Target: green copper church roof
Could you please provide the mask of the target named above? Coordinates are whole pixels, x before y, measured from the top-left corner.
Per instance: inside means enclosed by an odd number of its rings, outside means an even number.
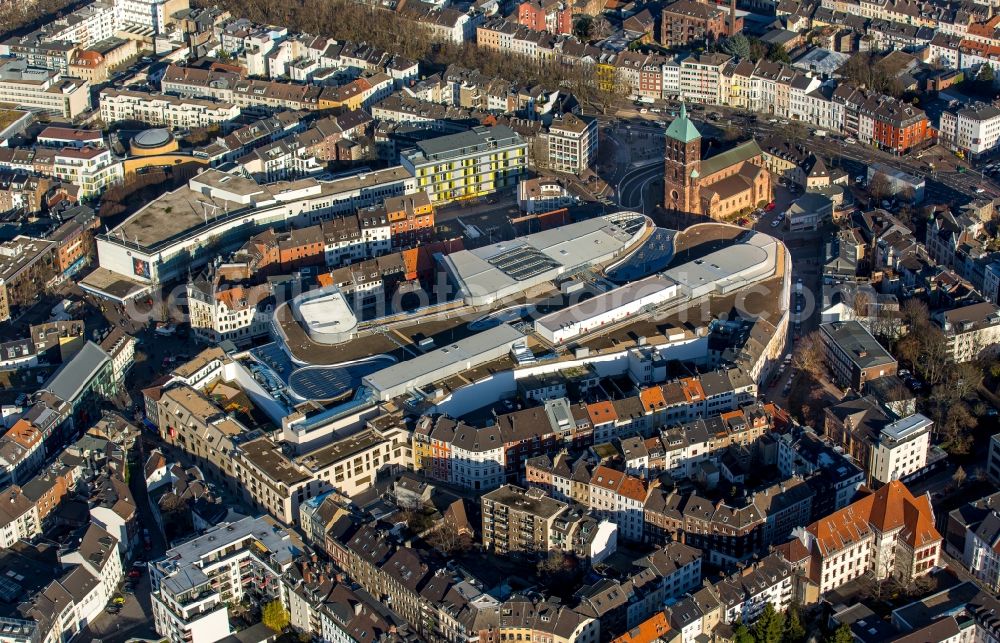
[[[666,131],[666,136],[684,143],[688,143],[701,137],[700,133],[687,115],[686,105],[682,103],[679,116],[671,122]]]

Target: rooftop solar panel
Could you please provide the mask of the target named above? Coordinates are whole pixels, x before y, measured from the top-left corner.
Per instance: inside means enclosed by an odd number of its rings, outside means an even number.
[[[521,246],[496,255],[488,260],[490,264],[502,271],[511,278],[521,281],[552,269],[558,268],[560,264],[533,247]]]

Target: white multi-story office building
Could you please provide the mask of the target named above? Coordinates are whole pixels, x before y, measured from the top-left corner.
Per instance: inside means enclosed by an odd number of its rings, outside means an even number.
[[[973,155],[983,154],[994,150],[1000,143],[1000,110],[995,105],[978,103],[974,105],[957,109],[950,109],[943,112],[940,117],[939,140],[952,149]]]
[[[35,111],[68,119],[74,119],[91,109],[90,86],[88,81],[72,78],[64,78],[60,72],[30,66],[25,60],[14,58],[0,65],[0,96],[4,102]]]
[[[732,58],[727,55],[719,53],[707,53],[700,56],[692,55],[681,62],[680,69],[679,83],[680,97],[685,100],[707,104],[718,104],[723,69]]]
[[[884,484],[894,480],[900,480],[926,466],[930,439],[930,432],[933,422],[922,414],[917,413],[893,422],[882,429],[877,445],[873,445],[870,472],[872,478]]]
[[[548,137],[548,167],[555,171],[579,174],[588,168],[594,161],[597,153],[598,141],[597,120],[589,117],[580,117],[569,113],[560,118],[556,116],[549,128]]]
[[[116,0],[117,11],[123,24],[152,29],[154,34],[161,34],[165,32],[167,25],[171,23],[173,13],[189,8],[189,0]]]

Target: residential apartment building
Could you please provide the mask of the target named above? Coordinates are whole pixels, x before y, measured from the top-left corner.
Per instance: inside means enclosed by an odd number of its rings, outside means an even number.
[[[94,524],[69,531],[66,538],[67,544],[59,551],[50,545],[21,543],[12,548],[5,548],[0,559],[0,570],[19,593],[15,601],[8,602],[3,614],[4,639],[12,641],[36,641],[40,643],[56,643],[73,639],[100,615],[122,577],[122,565],[112,536]]]
[[[111,358],[112,368],[112,379],[116,385],[120,386],[124,381],[125,376],[134,364],[136,339],[119,328],[114,328],[101,342],[99,347]]]
[[[10,240],[0,244],[0,321],[6,321],[24,307],[34,302],[46,289],[50,280],[57,274],[56,265],[56,242],[19,235]]]
[[[597,516],[608,520],[618,525],[621,537],[627,540],[638,542],[642,542],[645,524],[644,519],[644,506],[648,495],[647,484],[642,480],[606,466],[596,466],[590,479],[589,505]]]
[[[78,214],[66,221],[54,232],[48,236],[48,240],[55,242],[57,246],[56,250],[57,268],[61,273],[68,276],[74,274],[86,265],[93,250],[93,232],[99,221],[93,211],[85,206],[81,206],[76,210]]]
[[[330,535],[326,540],[327,553],[365,590],[383,604],[388,605],[417,631],[422,640],[465,640],[476,637],[482,629],[496,631],[496,619],[483,622],[476,617],[480,608],[496,616],[504,613],[498,602],[473,586],[463,586],[460,579],[444,568],[443,562],[426,549],[415,549],[398,544],[384,532],[367,525]],[[460,616],[464,606],[470,610],[471,621]]]
[[[709,104],[717,104],[722,103],[720,88],[722,86],[723,70],[733,57],[720,53],[706,53],[699,55],[692,55],[684,59],[681,63],[679,82],[679,97],[684,100],[696,103]],[[691,1],[689,4],[698,4]]]
[[[661,14],[661,34],[660,43],[666,47],[688,47],[695,43],[710,41],[738,32],[742,29],[742,18],[738,20],[736,25],[730,26],[731,17],[728,12],[715,5],[698,2],[694,0],[676,0],[663,7]]]
[[[507,126],[499,125],[491,128],[475,127],[470,131],[444,136],[418,143],[416,148],[404,151],[399,155],[402,166],[415,177],[418,189],[429,193],[432,203],[446,203],[451,201],[472,198],[515,187],[520,177],[527,171],[527,145],[522,138]]]
[[[0,497],[3,501],[0,507],[0,547],[9,548],[22,539],[29,540],[42,533],[42,525],[38,512],[38,507],[26,497],[19,487],[11,486],[0,492]]]
[[[1000,433],[991,436],[988,455],[986,476],[995,484],[1000,484]]]
[[[419,192],[413,195],[389,197],[384,202],[385,216],[389,223],[392,242],[392,247],[408,247],[422,241],[430,240],[434,229],[434,207],[427,192]]]
[[[953,557],[960,560],[965,568],[976,578],[994,592],[1000,591],[1000,494],[994,493],[955,509],[948,514],[945,532],[945,550]]]
[[[714,584],[711,588],[719,601],[721,610],[720,621],[727,624],[754,623],[769,603],[777,612],[784,612],[795,602],[793,588],[795,569],[780,553],[773,553],[751,564],[740,572]]]
[[[598,144],[597,120],[590,117],[579,117],[569,112],[561,117],[555,117],[549,127],[547,138],[548,146],[548,168],[558,172],[566,172],[579,175],[591,166],[596,159]]]
[[[826,363],[838,385],[860,391],[866,381],[895,374],[899,364],[859,321],[852,321],[822,323],[819,328]]]
[[[553,539],[553,527],[556,517],[566,511],[567,505],[546,495],[541,489],[535,488],[524,489],[513,485],[505,485],[481,496],[482,528],[483,546],[499,555],[516,555],[535,556],[547,554]]]
[[[859,126],[858,135],[861,142],[874,144],[887,151],[897,154],[903,154],[934,140],[935,132],[922,109],[896,100],[886,101],[876,97],[871,97],[859,107]]]
[[[124,576],[124,571],[118,537],[95,523],[91,523],[79,535],[79,542],[59,554],[59,562],[70,572],[56,581],[70,593],[75,618],[68,629],[82,628],[104,614],[104,609],[116,594],[119,585]],[[67,632],[63,631],[59,634],[66,638]]]
[[[212,167],[238,159],[253,150],[305,130],[305,124],[302,119],[305,112],[285,111],[252,122],[228,133],[201,147],[196,148],[192,151],[193,156],[207,160]]]
[[[546,31],[553,34],[572,34],[573,12],[573,7],[563,0],[526,0],[517,5],[517,19],[518,23],[535,31]]]
[[[15,58],[0,65],[0,93],[6,102],[17,106],[62,118],[74,120],[91,109],[90,84],[80,79],[64,77],[61,72],[31,66],[24,60]]]
[[[322,91],[336,88],[326,88],[315,85],[265,80],[250,80],[230,71],[219,71],[169,65],[161,81],[162,92],[171,94],[209,98],[232,103],[244,110],[262,116],[274,111],[289,110],[319,110]]]
[[[246,517],[237,521],[219,524],[200,536],[168,550],[164,558],[149,565],[155,631],[171,643],[213,643],[231,634],[227,604],[240,602],[245,598],[261,605],[276,599],[287,605],[280,578],[293,562],[296,551],[291,535],[265,518]]]
[[[383,432],[370,428],[299,455],[286,454],[282,446],[265,437],[242,442],[232,453],[234,477],[245,499],[286,524],[292,525],[300,515],[299,507],[305,501],[331,491],[347,499],[366,490],[382,475],[388,475],[406,467],[412,462],[408,435],[403,428],[394,428]]]
[[[943,330],[948,347],[950,359],[957,363],[972,361],[982,356],[995,354],[1000,344],[1000,307],[993,303],[985,302],[960,307],[935,314],[933,318]]]
[[[100,0],[81,7],[48,23],[43,28],[48,38],[54,41],[71,42],[85,48],[113,36],[120,23],[118,19],[118,7],[116,2]]]
[[[80,186],[80,197],[91,198],[98,196],[107,188],[122,181],[124,177],[122,162],[114,157],[109,149],[93,147],[66,147],[55,153],[53,161],[53,175],[59,179]]]
[[[189,0],[115,0],[116,9],[120,12],[120,21],[125,24],[150,29],[155,34],[164,34],[169,26],[175,22],[174,14],[189,8]]]
[[[231,103],[202,98],[180,97],[163,94],[131,90],[106,88],[102,90],[99,101],[101,118],[107,123],[132,120],[154,125],[168,126],[172,128],[182,129],[207,127],[236,119],[240,114],[240,108]]]
[[[16,171],[27,170],[77,186],[76,197],[93,198],[97,196],[110,186],[123,180],[123,163],[103,146],[86,146],[80,147],[71,145],[56,149],[49,147],[17,148],[11,147],[6,149],[0,160],[0,167]],[[88,219],[93,220],[92,211]]]
[[[573,608],[547,601],[534,601],[517,594],[501,604],[499,621],[494,631],[501,641],[527,640],[550,640],[554,643],[585,643],[599,640],[602,621],[578,608]]]
[[[192,456],[208,478],[232,488],[236,489],[233,456],[236,444],[251,432],[235,418],[230,417],[201,391],[185,383],[175,383],[161,390],[156,405],[156,424],[162,437],[167,443],[177,446]]]

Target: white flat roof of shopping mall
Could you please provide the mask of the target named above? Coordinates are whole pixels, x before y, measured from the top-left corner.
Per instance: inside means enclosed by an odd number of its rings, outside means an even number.
[[[776,265],[779,246],[775,239],[766,234],[753,232],[750,235],[729,246],[711,253],[701,258],[664,271],[663,275],[688,289],[691,296],[696,297],[709,293],[724,294],[774,272]]]
[[[661,275],[657,274],[613,289],[607,292],[542,317],[535,322],[537,326],[541,326],[553,332],[567,325],[584,322],[599,317],[638,300],[646,299],[659,304],[676,296],[677,283]]]
[[[383,369],[363,378],[364,383],[378,393],[382,399],[389,399],[409,388],[418,388],[432,382],[475,367],[485,362],[494,360],[508,352],[513,344],[526,338],[523,334],[508,324],[498,326]]]
[[[460,296],[470,305],[491,302],[526,290],[536,285],[581,268],[607,261],[635,242],[642,233],[644,226],[633,226],[631,232],[625,229],[624,224],[612,223],[608,218],[599,217],[471,250],[464,250],[444,256],[445,266],[460,291]],[[634,213],[636,219],[646,220],[641,214]]]
[[[338,287],[317,292],[309,293],[291,303],[308,336],[319,343],[327,344],[345,341],[357,328],[357,318]]]

